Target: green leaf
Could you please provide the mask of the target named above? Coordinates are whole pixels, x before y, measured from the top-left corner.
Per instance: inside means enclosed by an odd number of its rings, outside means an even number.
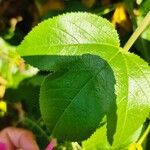
[[[117,34],[112,25],[108,21],[101,18],[95,15],[84,13],[79,13],[79,16],[73,13],[66,15],[60,16],[43,22],[29,34],[21,46],[19,46],[18,50],[28,63],[32,65],[37,67],[42,70],[51,70],[56,71],[62,68],[64,69],[69,63],[69,68],[70,70],[72,66],[70,64],[71,63],[78,60],[78,58],[72,57],[69,55],[81,55],[85,53],[91,53],[92,49],[94,54],[98,54],[100,48],[101,49],[109,51],[111,49],[114,54],[118,49],[119,42]],[[103,61],[102,59],[100,62],[96,58],[96,62],[93,61],[94,65],[86,59],[85,63],[89,63],[93,72],[93,76],[89,71],[88,66],[86,67],[80,80],[87,74],[88,76],[83,81],[83,83],[78,83],[77,87],[81,90],[82,88],[82,84],[85,84],[87,82],[87,86],[84,91],[88,90],[91,95],[88,99],[98,99],[97,95],[100,95],[101,100],[98,101],[101,102],[106,103],[108,108],[110,107],[111,111],[108,112],[107,108],[108,124],[108,132],[110,132],[108,137],[110,142],[112,142],[112,137],[115,131],[116,124],[115,109],[115,95],[113,90],[114,88],[114,82],[113,75],[111,71],[107,73],[107,69],[108,65],[106,65],[106,74],[109,74],[110,76],[107,80],[110,78],[112,78],[110,85],[107,84],[103,87],[106,89],[111,89],[110,92],[113,96],[108,96],[103,97],[103,93],[97,94],[97,90],[93,94],[88,89],[90,84],[92,84],[88,82],[91,78],[97,79],[94,76],[97,71],[95,66]],[[102,103],[96,111],[92,108],[91,118],[85,117],[87,118],[86,122],[89,122],[87,128],[84,128],[81,124],[84,120],[82,119],[78,124],[72,125],[72,131],[76,131],[78,129],[79,131],[84,130],[79,134],[75,133],[73,138],[72,132],[64,130],[70,135],[63,134],[59,135],[59,139],[63,137],[63,135],[68,139],[73,140],[82,140],[86,138],[95,130],[103,116],[107,112],[100,108],[104,105]],[[41,111],[44,118],[48,115],[44,113],[45,103],[43,108],[42,104],[45,102],[47,106],[51,109],[47,104],[51,99],[43,99],[43,96],[41,92]],[[52,117],[53,121],[49,119],[44,119],[49,124],[58,121],[53,115],[47,114]],[[86,115],[87,117],[89,112],[86,110],[91,108],[90,107],[87,99],[87,105],[82,109],[88,112]],[[51,44],[46,40],[42,40],[43,32],[48,33],[43,35],[47,36],[43,39],[50,39]],[[81,29],[79,20],[81,16],[83,19],[83,25]],[[80,66],[84,62],[80,62],[76,70],[80,70]],[[105,84],[103,80],[98,82],[99,84],[98,86]],[[59,115],[63,113],[58,109],[55,113]],[[79,96],[79,101],[84,101],[83,97]],[[47,81],[42,85],[41,91],[43,92],[42,88],[46,85]],[[99,20],[96,25],[91,23],[98,20],[98,18]],[[78,92],[76,90],[72,91],[72,95]],[[35,36],[40,38],[35,39],[39,41],[34,42]],[[96,37],[95,37],[91,34],[95,32]],[[98,71],[104,65],[100,65]],[[92,116],[97,116],[97,120],[93,117]],[[85,118],[82,114],[80,118]],[[62,130],[65,126],[60,126]],[[63,94],[62,100],[64,98],[66,99]],[[69,100],[65,100],[64,104],[68,101]],[[70,57],[64,57],[62,57],[66,55]],[[92,105],[96,107],[96,103]],[[97,78],[102,78],[101,75]],[[94,120],[92,125],[91,120]],[[79,76],[76,80],[77,80],[81,77]],[[37,36],[38,33],[42,34]],[[26,51],[22,51],[23,48]],[[79,74],[76,71],[75,74]],[[66,94],[66,91],[62,92]],[[61,112],[58,114],[58,110]],[[70,92],[67,96],[69,97]],[[94,80],[94,85],[96,83]],[[109,119],[113,117],[114,115],[113,119]],[[98,48],[98,51],[95,50]],[[96,114],[99,113],[99,116]],[[63,86],[67,86],[67,84]],[[59,96],[58,94],[55,96]],[[113,102],[111,105],[111,101]],[[48,56],[51,55],[51,57]],[[73,120],[68,121],[69,122]],[[52,127],[49,128],[52,129]]]
[[[109,123],[112,123],[109,129],[111,134],[115,130],[116,120],[116,110],[114,88],[115,80],[113,74],[113,72],[109,66],[105,61],[101,59],[97,56],[89,55],[83,55],[79,57],[72,57],[76,60],[69,66],[64,64],[64,68],[58,72],[48,76],[43,83],[41,88],[40,99],[40,106],[42,115],[44,120],[52,133],[52,135],[62,140],[81,141],[87,138],[95,131],[105,114],[107,114]],[[112,137],[110,135],[110,141],[112,141]],[[112,110],[110,117],[110,110]],[[115,124],[113,128],[111,127]],[[68,57],[65,58],[68,60]]]
[[[150,45],[150,26],[148,26],[137,40],[135,44],[136,47],[138,51],[139,54],[140,52],[140,56],[141,56],[148,62],[150,62],[150,53],[149,49]],[[138,16],[137,18],[136,16],[137,25],[139,25],[142,21],[144,17],[140,16]]]
[[[140,128],[142,124],[148,116],[148,112],[150,111],[150,102],[149,98],[150,94],[149,95],[150,85],[150,70],[148,65],[141,59],[137,56],[133,54],[129,53],[120,52],[115,56],[116,58],[112,60],[111,60],[110,64],[115,74],[117,85],[116,83],[117,106],[118,110],[117,111],[118,116],[116,133],[115,133],[113,145],[110,147],[108,143],[106,141],[106,131],[101,130],[97,131],[96,135],[97,139],[102,139],[101,143],[102,142],[106,142],[106,149],[121,149],[132,142],[136,141],[138,137],[137,136],[133,137],[134,133]],[[97,143],[91,144],[91,146],[93,145],[96,147],[101,147],[98,149],[103,149],[103,145],[100,146],[99,140]],[[94,137],[95,139],[95,134],[90,140],[86,142],[89,144],[91,140],[92,142]],[[104,134],[101,136],[102,132]],[[136,117],[136,122],[135,120]]]
[[[107,20],[92,14],[84,13],[71,13],[69,14],[61,15],[57,17],[52,18],[42,22],[29,33],[25,38],[21,45],[18,48],[18,52],[19,52],[21,56],[25,56],[46,55],[71,55],[82,54],[88,52],[83,48],[89,46],[93,49],[94,46],[101,47],[102,50],[107,49],[118,49],[119,43],[118,36],[116,32],[113,27]],[[82,18],[82,22],[80,21]],[[90,51],[92,51],[91,48]],[[82,50],[79,49],[81,48]]]
[[[146,63],[136,55],[128,53],[120,53],[116,58],[114,61],[112,61],[112,65],[111,65],[114,71],[115,73],[116,71],[116,82],[117,80],[116,89],[117,98],[118,114],[118,122],[117,131],[115,135],[115,140],[113,145],[118,146],[135,132],[141,125],[145,120],[150,110],[150,98],[149,100],[150,94],[149,95],[150,85],[150,69],[147,63]],[[120,66],[120,71],[117,67],[113,67],[114,65]],[[135,120],[136,117],[136,122]]]
[[[140,5],[139,10],[144,17],[150,10],[150,1],[148,0],[143,0],[142,4]]]
[[[44,81],[45,76],[39,75],[37,75],[26,79],[21,82],[20,83],[17,88],[8,88],[6,91],[4,98],[8,103],[14,103],[20,101],[21,101],[23,106],[24,110],[25,111],[27,116],[30,116],[30,120],[32,118],[36,119],[40,117],[39,100],[40,87],[42,83],[43,79]]]
[[[135,142],[138,138],[140,135],[142,128],[141,126],[139,129],[137,129],[133,134],[132,132],[132,136],[128,137],[128,139],[126,139],[122,144],[121,142],[119,146],[112,145],[114,146],[112,146],[110,145],[107,140],[106,131],[107,133],[106,125],[105,125],[101,128],[97,129],[96,133],[95,131],[94,134],[87,140],[82,142],[82,146],[84,150],[92,150],[90,149],[95,150],[126,150],[128,149],[128,145],[134,141]]]
[[[56,17],[43,22],[33,29],[18,48],[18,52],[32,65],[38,67],[42,70],[51,70],[55,71],[62,70],[51,76],[48,76],[43,83],[41,90],[41,106],[45,103],[47,104],[51,98],[51,95],[60,97],[60,93],[63,98],[67,98],[64,96],[72,95],[71,88],[77,85],[72,84],[68,91],[52,94],[51,88],[59,86],[62,88],[65,84],[67,88],[66,80],[71,79],[78,85],[78,80],[73,77],[78,73],[74,71],[71,76],[72,70],[76,65],[73,65],[74,61],[71,56],[79,56],[78,60],[84,54],[99,55],[99,62],[106,60],[113,70],[116,82],[115,89],[117,108],[117,126],[112,147],[118,147],[124,146],[124,142],[132,136],[141,126],[150,112],[150,69],[147,63],[135,55],[124,51],[119,46],[119,42],[117,34],[112,25],[107,21],[98,16],[86,13],[72,13]],[[112,136],[114,132],[114,119],[111,113],[115,114],[114,109],[110,109],[109,113],[107,113],[107,129],[109,142],[112,142]],[[83,91],[83,97],[81,102],[86,98],[90,98],[92,93],[96,92],[94,87],[103,84],[103,82],[91,82],[92,89],[85,94]],[[62,101],[63,105],[56,102],[54,105],[57,105],[57,111],[61,112],[62,106],[67,105],[68,107],[68,103]],[[84,79],[81,83],[85,82],[86,79],[90,77],[87,71],[90,67],[87,67],[84,74]],[[70,121],[64,123],[67,127],[70,125],[66,134],[69,134],[72,123]],[[56,134],[62,133],[66,129],[63,123],[59,132],[59,133],[54,130]],[[45,107],[41,107],[41,111],[45,112],[45,111],[53,108]],[[97,66],[101,68],[104,65],[96,65],[93,62],[92,66]],[[83,108],[87,107],[91,111],[91,107],[86,104]],[[48,115],[56,121],[56,116]],[[97,101],[95,93],[92,99]],[[114,102],[110,96],[108,102]],[[106,100],[98,99],[103,102],[102,105],[104,105]],[[81,126],[77,124],[77,132],[83,124]],[[65,121],[70,118],[70,114],[68,114]],[[109,85],[113,90],[113,82]],[[83,78],[83,74],[80,74],[79,79]],[[102,93],[107,97],[107,91],[106,93]],[[82,70],[79,66],[77,70]],[[93,67],[92,72],[96,71]],[[106,80],[108,80],[107,76],[105,74]],[[79,137],[83,136],[81,132]],[[132,139],[130,142],[134,141],[136,139]],[[67,56],[66,60],[63,56]],[[107,71],[106,66],[104,71]],[[47,90],[50,89],[50,94]],[[82,66],[84,64],[78,63]],[[111,121],[112,121],[112,125],[110,126]],[[99,76],[100,79],[103,76]],[[64,84],[58,84],[59,82]],[[104,86],[105,89],[108,86]],[[44,112],[43,118],[45,116]],[[91,119],[89,115],[89,120]]]

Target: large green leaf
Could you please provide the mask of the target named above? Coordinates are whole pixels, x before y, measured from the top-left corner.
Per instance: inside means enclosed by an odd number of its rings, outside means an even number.
[[[94,46],[101,47],[102,50],[109,49],[118,49],[119,43],[118,37],[116,32],[113,27],[107,20],[92,14],[84,13],[69,13],[71,14],[61,15],[63,16],[54,17],[53,19],[49,19],[43,22],[36,27],[25,37],[25,39],[19,47],[18,50],[21,55],[21,56],[50,55],[69,55],[82,54],[87,52],[88,51],[84,48],[90,46],[90,52],[95,51]]]
[[[150,69],[148,65],[141,59],[137,56],[133,54],[127,53],[123,53],[123,52],[118,54],[115,59],[111,61],[111,65],[115,73],[116,77],[117,84],[116,85],[117,103],[118,109],[118,122],[117,131],[115,137],[114,145],[118,146],[131,136],[141,125],[144,121],[146,117],[147,117],[150,110],[150,92],[149,94],[150,86]]]
[[[118,110],[117,111],[118,116],[117,125],[117,129],[114,138],[114,142],[112,146],[110,146],[106,140],[107,139],[106,134],[106,130],[102,129],[103,130],[100,129],[89,140],[84,143],[85,149],[88,149],[89,145],[89,143],[91,143],[90,147],[97,147],[101,150],[103,150],[104,149],[104,145],[99,142],[92,143],[94,137],[96,136],[98,140],[99,139],[103,139],[102,143],[107,143],[105,149],[120,149],[126,145],[136,141],[138,137],[137,136],[133,136],[136,132],[141,126],[145,119],[148,115],[148,113],[150,110],[150,99],[149,101],[150,96],[149,92],[150,88],[150,70],[148,65],[141,59],[137,56],[133,54],[128,53],[124,53],[122,52],[115,56],[115,59],[111,60],[110,64],[114,71],[116,79],[117,85],[116,83],[117,106]]]
[[[115,80],[113,74],[113,72],[107,63],[103,60],[96,56],[88,55],[83,55],[80,57],[75,57],[76,61],[72,62],[71,66],[65,67],[68,66],[64,64],[63,70],[48,76],[43,83],[41,88],[40,99],[40,103],[41,111],[43,118],[47,124],[47,125],[52,133],[52,135],[62,140],[81,141],[89,137],[95,130],[98,126],[105,114],[107,114],[107,119],[109,123],[109,130],[111,134],[115,128],[112,126],[116,124],[116,110],[114,88]],[[68,59],[68,57],[65,58]],[[112,139],[109,140],[112,141]]]
[[[108,143],[106,134],[107,128],[106,130],[106,125],[101,128],[97,129],[96,133],[95,131],[94,133],[89,139],[83,142],[82,141],[82,145],[83,149],[88,150],[128,150],[129,144],[136,140],[137,140],[141,133],[142,127],[141,127],[138,129],[130,136],[122,143],[121,142],[119,146],[112,145],[114,146],[112,146]]]
[[[49,93],[44,89],[53,88],[48,86],[54,84],[54,80],[57,80],[54,87],[56,88],[58,82],[63,76],[63,80],[61,82],[65,81],[71,73],[70,68],[76,66],[71,63],[72,61],[69,56],[74,55],[82,55],[86,53],[99,56],[99,61],[103,59],[110,65],[114,72],[115,78],[116,79],[115,92],[117,96],[116,100],[117,106],[117,127],[116,132],[114,138],[114,142],[112,147],[119,147],[137,131],[143,123],[147,116],[150,110],[150,69],[148,65],[141,59],[137,56],[133,54],[123,51],[119,46],[119,42],[118,37],[116,32],[110,23],[104,19],[100,17],[91,14],[85,13],[72,13],[60,16],[47,20],[40,24],[34,29],[33,29],[18,48],[19,53],[24,57],[27,62],[34,66],[38,67],[43,70],[60,70],[66,67],[62,67],[67,65],[69,71],[64,70],[55,76],[48,76],[43,83],[41,90],[41,97],[40,102],[42,107],[45,101],[49,101],[51,92]],[[94,87],[100,83],[93,82],[91,90],[87,92],[95,92]],[[46,108],[40,107],[45,117],[45,109],[49,110],[48,104]],[[54,104],[57,105],[57,111],[61,111],[59,110],[62,109],[62,104]],[[85,78],[81,83],[80,79],[81,85],[86,79],[89,73],[85,72]],[[70,121],[65,123],[67,127],[72,125]],[[61,93],[63,97],[67,96],[66,91]],[[112,134],[114,131],[114,123],[112,125]],[[62,59],[62,56],[67,56],[67,59]],[[61,130],[66,129],[62,123],[62,127]],[[108,117],[108,123],[111,122],[110,117]],[[57,118],[54,116],[50,116],[55,120]],[[87,94],[84,94],[83,97],[87,98]],[[111,115],[111,113],[107,113],[107,116],[112,116]],[[77,123],[77,129],[81,128]],[[134,137],[130,142],[134,141],[136,139]],[[87,104],[86,107],[89,109],[91,109]],[[107,97],[107,93],[103,93],[106,97]],[[109,96],[109,101],[113,101]],[[63,104],[68,106],[65,101]],[[71,95],[71,89],[68,89]],[[63,85],[58,84],[61,88]],[[52,60],[51,60],[49,56],[52,56]],[[81,74],[79,78],[83,78]],[[72,88],[76,85],[72,84]],[[89,94],[88,99],[92,95]],[[56,58],[56,55],[61,56]],[[108,126],[109,131],[111,126]],[[101,68],[103,65],[98,66]],[[82,102],[80,106],[83,106]],[[68,119],[70,116],[68,113]],[[101,104],[103,105],[106,101]],[[107,70],[105,66],[105,71]],[[78,81],[74,79],[73,81]],[[50,96],[47,98],[48,94]],[[78,73],[72,74],[74,75]],[[113,87],[112,82],[111,85]],[[113,123],[113,115],[112,118]]]
[[[49,82],[45,81],[42,86],[41,91],[41,111],[44,119],[47,123],[50,130],[55,129],[54,135],[60,138],[64,138],[68,140],[82,140],[88,137],[98,126],[103,116],[107,113],[108,127],[109,136],[108,137],[110,142],[112,142],[112,137],[114,133],[116,124],[116,120],[115,111],[116,107],[115,105],[114,82],[115,84],[113,74],[110,68],[106,62],[98,57],[91,56],[89,57],[85,56],[83,61],[82,57],[69,57],[75,54],[80,55],[93,51],[92,55],[93,54],[97,54],[96,48],[100,48],[104,50],[108,50],[113,49],[112,53],[116,52],[119,44],[118,37],[116,32],[108,21],[102,19],[97,16],[89,14],[87,17],[87,13],[80,13],[79,17],[72,12],[71,17],[66,15],[54,18],[44,22],[46,25],[51,25],[51,28],[40,27],[41,33],[46,32],[45,36],[51,37],[50,41],[52,45],[45,43],[48,40],[41,40],[44,38],[35,38],[40,41],[34,43],[35,37],[40,37],[36,35],[34,29],[29,36],[33,36],[33,43],[29,40],[27,35],[24,43],[26,43],[25,45],[23,44],[19,47],[19,51],[24,58],[31,64],[43,70],[53,70],[68,69],[69,66],[69,74],[66,79],[65,79],[63,74],[60,74],[63,83],[65,83],[57,93],[55,96],[55,99],[51,96],[51,92],[44,94],[48,90],[43,89],[49,84],[48,88],[51,89],[51,81],[48,77]],[[67,88],[68,84],[66,81],[68,78],[74,80],[75,85],[72,85],[72,89],[69,93]],[[65,117],[69,114],[71,114],[74,108],[69,109],[70,105],[72,108],[72,102],[76,110],[75,116],[70,115],[69,119],[65,122]],[[57,105],[56,98],[60,98],[60,94],[64,100],[59,105],[59,110]],[[83,21],[83,28],[80,27],[80,22],[78,22],[81,14]],[[80,113],[80,118],[78,118],[78,123],[71,122],[76,120],[78,110]],[[55,110],[51,111],[51,104],[47,105],[48,101],[50,103],[52,100]],[[62,132],[60,133],[59,127],[62,123],[59,119],[62,115],[63,124],[61,127]],[[96,21],[99,19],[96,26],[91,23],[91,20]],[[80,111],[76,105],[78,103],[83,106]],[[97,39],[91,34],[95,32],[97,35]],[[98,93],[96,89],[100,87],[101,91]],[[91,92],[89,88],[90,86],[93,87],[93,92],[91,89]],[[36,32],[40,32],[38,28],[35,28]],[[46,110],[50,110],[45,112],[45,105],[48,107]],[[73,65],[78,67],[72,70]],[[105,66],[104,72],[100,70]],[[74,32],[78,33],[77,34],[75,38],[74,36]],[[69,23],[67,29],[65,23]],[[20,49],[26,49],[25,53]],[[81,124],[87,124],[86,128]],[[73,78],[72,75],[77,76],[77,78]],[[104,38],[99,37],[98,35],[104,36]],[[78,66],[76,66],[75,62],[78,62]],[[86,93],[90,93],[87,98]],[[66,112],[65,115],[62,114],[63,111]],[[103,104],[107,105],[106,109]],[[57,87],[57,79],[55,83]],[[89,99],[93,99],[92,103]],[[65,128],[70,130],[62,130]],[[91,117],[88,116],[91,112]],[[87,105],[85,102],[85,99],[87,101]],[[53,88],[55,91],[55,85]],[[77,87],[73,89],[73,86]],[[47,116],[51,116],[48,119]],[[63,55],[68,57],[63,57]],[[85,112],[81,114],[84,110]],[[85,120],[81,118],[86,118]],[[68,125],[63,126],[68,123]],[[106,75],[109,74],[109,77]],[[113,116],[113,119],[110,118]],[[55,127],[56,124],[58,127]],[[47,49],[51,49],[50,51]],[[81,82],[77,82],[78,80]],[[63,93],[67,93],[67,95]],[[103,94],[107,94],[104,96]],[[85,103],[85,105],[81,104]],[[63,109],[61,108],[63,105]],[[83,94],[85,97],[84,99]]]

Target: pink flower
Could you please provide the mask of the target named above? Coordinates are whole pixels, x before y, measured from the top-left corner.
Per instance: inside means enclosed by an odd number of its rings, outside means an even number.
[[[56,140],[54,139],[52,139],[51,142],[50,142],[45,150],[53,150],[56,145]]]
[[[1,142],[0,143],[0,150],[6,150],[6,144],[5,144]]]

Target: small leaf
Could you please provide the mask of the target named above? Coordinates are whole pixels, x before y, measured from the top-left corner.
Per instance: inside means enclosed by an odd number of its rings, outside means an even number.
[[[143,0],[139,8],[139,9],[143,16],[145,16],[150,10],[150,1],[148,0]]]
[[[138,51],[138,52],[142,58],[145,58],[143,59],[150,63],[150,56],[149,58],[150,54],[149,48],[150,46],[150,26],[148,26],[143,32],[140,37],[139,37],[135,43],[136,48]],[[136,20],[136,26],[140,25],[140,24],[144,18],[143,14],[142,13],[135,18]],[[143,1],[143,3],[147,2],[148,1]],[[148,5],[147,5],[148,7],[150,6]]]

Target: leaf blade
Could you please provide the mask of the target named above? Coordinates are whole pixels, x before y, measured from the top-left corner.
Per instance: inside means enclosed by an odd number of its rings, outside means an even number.
[[[45,81],[41,89],[40,97],[41,111],[44,119],[47,124],[52,132],[52,134],[58,138],[75,141],[78,140],[82,140],[88,137],[95,131],[104,115],[107,114],[110,108],[115,107],[115,98],[113,84],[114,86],[115,80],[113,77],[113,73],[105,61],[104,63],[103,60],[96,56],[88,55],[84,55],[79,58],[79,60],[66,71],[65,74],[59,76],[55,78],[56,75],[50,76]],[[56,110],[60,109],[59,103],[56,106],[56,99],[63,108],[61,112]],[[52,108],[47,110],[43,109],[48,105]],[[54,123],[52,116],[58,116]],[[113,115],[115,119],[115,114],[112,113],[112,117]],[[107,93],[107,96],[104,94],[101,93]],[[63,103],[66,103],[65,108]],[[47,117],[49,113],[50,117]],[[97,67],[94,65],[97,64]],[[60,99],[60,101],[57,100]]]
[[[135,106],[135,110],[138,111],[140,106],[137,105],[141,100],[135,95],[142,89],[146,84],[147,89],[144,88],[144,91],[148,89],[150,88],[148,83],[144,79],[144,83],[140,83],[144,76],[140,73],[140,75],[137,79],[138,72],[135,71],[140,69],[139,68],[133,69],[134,64],[130,64],[128,57],[132,56],[132,58],[137,60],[139,65],[140,64],[145,67],[145,74],[150,72],[150,70],[146,63],[132,54],[123,52],[119,47],[119,42],[118,37],[116,32],[110,24],[105,22],[103,19],[87,13],[72,13],[68,14],[54,18],[45,22],[41,24],[29,34],[22,44],[18,49],[20,53],[31,65],[39,67],[42,70],[52,70],[57,71],[64,67],[62,66],[66,64],[66,60],[55,60],[46,66],[43,65],[46,61],[40,62],[36,60],[41,60],[41,56],[43,57],[43,61],[46,57],[45,56],[81,56],[86,53],[99,56],[103,59],[106,60],[113,70],[117,82],[115,86],[115,93],[117,96],[117,100],[116,98],[118,108],[117,112],[118,116],[117,129],[114,139],[113,147],[120,147],[121,144],[124,144],[124,140],[128,139],[139,127],[144,121],[146,117],[147,112],[149,112],[149,92],[145,92],[147,99],[143,96],[140,98],[148,100],[144,105],[141,105],[142,110],[139,110],[144,114],[139,115],[130,110],[132,110],[131,106]],[[136,85],[141,85],[134,91],[137,91],[132,93],[134,86],[134,76],[137,81]],[[134,126],[131,126],[131,120],[133,121],[132,113],[133,115],[139,121],[134,123]],[[124,128],[122,131],[122,122],[124,122]],[[83,18],[84,23],[80,22],[81,18]],[[33,57],[38,57],[33,62]],[[55,28],[51,30],[49,29],[51,26]],[[42,38],[46,38],[46,42],[40,40],[44,40]],[[72,18],[74,22],[69,23]],[[47,57],[47,63],[50,57]],[[148,81],[149,79],[149,75],[147,75]],[[59,28],[57,31],[55,27]],[[22,51],[26,49],[28,51]],[[121,130],[121,136],[119,135]],[[124,131],[127,130],[127,133]]]

